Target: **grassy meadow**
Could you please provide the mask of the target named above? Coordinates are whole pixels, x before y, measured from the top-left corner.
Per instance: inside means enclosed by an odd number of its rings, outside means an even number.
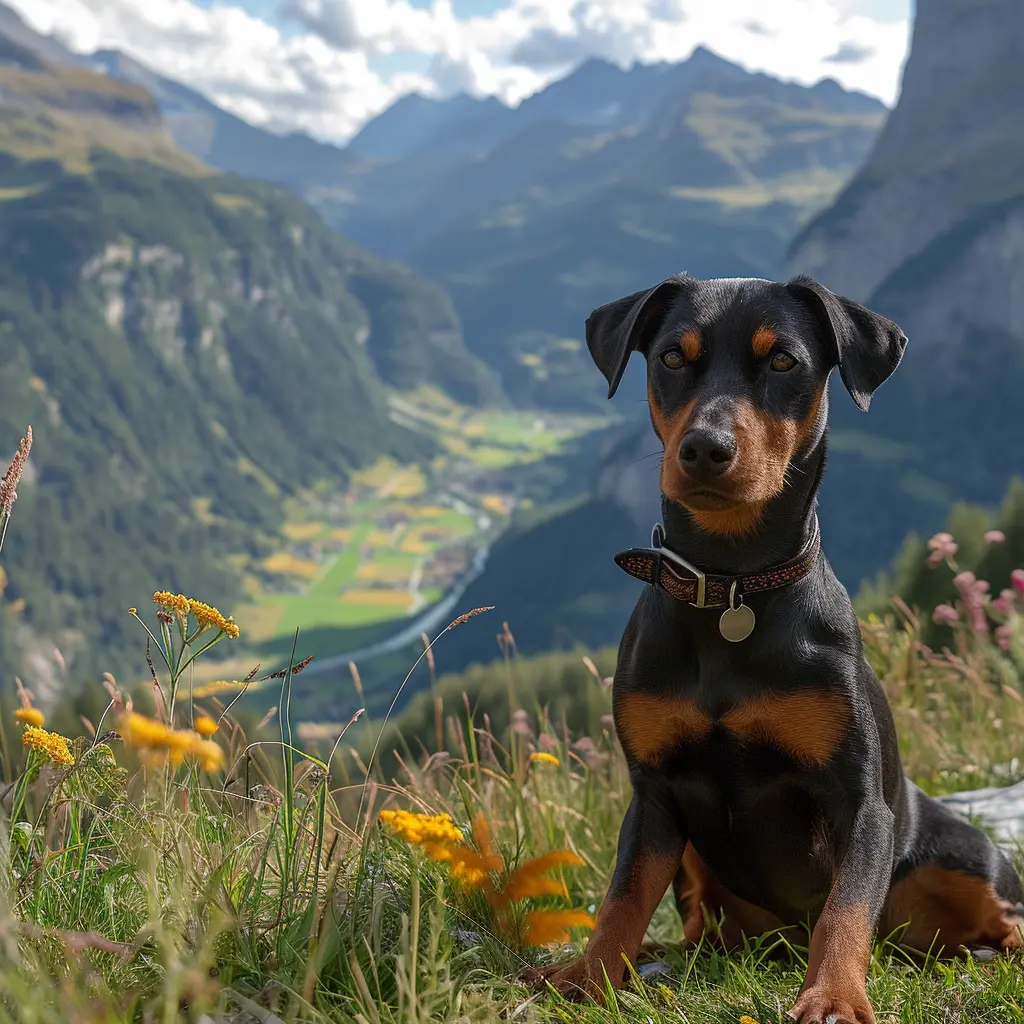
[[[524,967],[566,956],[583,944],[613,867],[617,829],[629,798],[628,776],[609,718],[614,651],[519,658],[506,628],[498,662],[457,677],[433,679],[433,647],[423,653],[433,683],[394,722],[362,716],[330,728],[294,730],[289,707],[294,680],[305,664],[300,632],[287,669],[270,675],[255,670],[230,692],[205,692],[195,675],[208,651],[242,643],[235,620],[197,600],[162,591],[129,612],[153,667],[149,682],[127,693],[110,675],[84,698],[43,713],[24,686],[2,711],[3,818],[0,827],[0,1021],[35,1022],[356,1022],[631,1022],[660,1024],[780,1024],[799,987],[806,950],[762,938],[736,954],[679,944],[680,922],[666,899],[649,931],[658,951],[606,1008],[575,1005],[517,982]],[[1022,576],[991,602],[958,571],[951,539],[931,551],[935,572],[954,576],[960,597],[936,615],[950,628],[947,645],[925,646],[922,619],[900,602],[863,622],[866,648],[893,705],[909,775],[934,793],[1022,778]],[[881,1022],[989,1024],[1024,1021],[1024,964],[1019,957],[917,964],[895,946],[879,943],[868,986]],[[250,688],[275,691],[275,710],[259,720],[245,707]],[[469,610],[440,633],[438,644],[482,610]]]

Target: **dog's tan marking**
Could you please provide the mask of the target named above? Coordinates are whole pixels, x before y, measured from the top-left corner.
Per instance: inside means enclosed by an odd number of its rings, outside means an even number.
[[[723,723],[728,730],[745,740],[770,744],[799,760],[815,767],[822,767],[830,761],[847,728],[849,711],[845,698],[837,693],[813,690],[773,695],[765,695],[733,707],[723,717]]]
[[[702,355],[702,339],[698,330],[690,329],[683,333],[680,340],[681,349],[687,361],[692,362],[696,361]]]
[[[802,1024],[836,1019],[864,1024],[875,1024],[875,1018],[866,993],[866,977],[871,958],[872,936],[870,914],[867,905],[836,906],[830,896],[813,930],[809,951],[807,971],[800,995],[790,1014]]]
[[[790,464],[813,437],[820,416],[823,394],[823,388],[816,395],[807,414],[799,420],[777,418],[757,410],[748,399],[738,400],[734,406],[733,430],[737,445],[737,454],[732,467],[723,481],[737,497],[737,505],[722,510],[690,509],[691,514],[700,527],[709,533],[723,535],[743,535],[755,530],[768,503],[783,491]],[[667,483],[676,483],[670,476]]]
[[[616,722],[620,742],[627,753],[645,763],[657,764],[666,751],[682,742],[691,742],[701,739],[709,733],[713,724],[712,719],[701,710],[693,700],[674,700],[651,693],[625,693],[616,704]]]
[[[777,337],[775,330],[767,326],[760,326],[755,331],[752,337],[752,346],[754,354],[760,358],[767,356],[771,351],[776,343]]]
[[[880,936],[885,938],[907,925],[898,942],[918,951],[957,955],[960,946],[984,946],[999,949],[1024,949],[1020,918],[1014,914],[1012,905],[1001,899],[988,881],[960,872],[945,869],[934,863],[926,863],[893,886],[884,906],[879,927]]]
[[[682,864],[674,883],[675,896],[684,918],[684,939],[696,945],[704,936],[727,949],[734,949],[742,945],[744,938],[752,939],[770,932],[783,930],[785,926],[781,920],[769,911],[743,900],[727,890],[693,846],[688,843],[682,858]]]

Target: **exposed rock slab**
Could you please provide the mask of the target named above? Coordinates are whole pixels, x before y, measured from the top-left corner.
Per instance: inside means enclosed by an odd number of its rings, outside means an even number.
[[[993,787],[950,795],[942,798],[942,802],[956,812],[966,817],[976,817],[993,830],[1000,841],[1009,844],[1024,842],[1024,781],[1007,787]]]

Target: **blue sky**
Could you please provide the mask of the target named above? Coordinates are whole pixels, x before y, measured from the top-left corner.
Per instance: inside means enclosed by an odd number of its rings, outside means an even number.
[[[590,56],[627,66],[638,61],[682,61],[700,44],[747,68],[810,85],[826,77],[894,103],[909,36],[911,0],[7,0],[37,30],[57,33],[66,44],[84,53],[100,47],[120,49],[163,75],[185,82],[241,117],[277,130],[300,130],[340,143],[400,96],[413,90],[441,98],[461,90],[514,104],[565,74]]]

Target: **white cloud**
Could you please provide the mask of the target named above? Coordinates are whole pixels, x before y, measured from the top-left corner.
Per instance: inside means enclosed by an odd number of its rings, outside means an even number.
[[[413,7],[409,0],[281,0],[282,27],[245,11],[238,0],[219,2],[208,8],[187,0],[10,0],[35,29],[57,32],[74,49],[119,48],[163,74],[192,85],[223,106],[252,121],[280,128],[304,128],[322,137],[341,140],[397,96],[414,88],[442,95],[460,89],[517,102],[587,57],[596,55],[627,65],[635,61],[682,60],[700,43],[748,68],[809,84],[827,76],[891,102],[895,97],[909,29],[905,20],[882,22],[858,13],[851,0],[686,0],[515,0],[485,16],[456,18],[450,0],[435,0],[429,8]],[[427,71],[382,77],[373,59],[395,54],[416,54],[426,62]]]

